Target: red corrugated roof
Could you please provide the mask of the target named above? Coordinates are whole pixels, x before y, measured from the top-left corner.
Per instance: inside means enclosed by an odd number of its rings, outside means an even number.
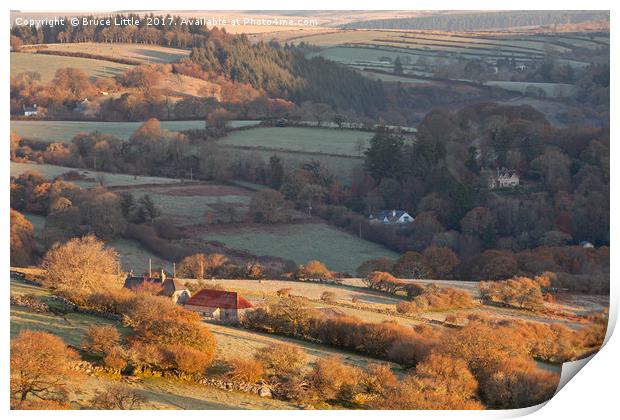
[[[202,289],[192,296],[185,304],[188,305],[199,306],[211,308],[232,309],[244,309],[253,307],[249,301],[235,292],[223,291],[218,290]]]

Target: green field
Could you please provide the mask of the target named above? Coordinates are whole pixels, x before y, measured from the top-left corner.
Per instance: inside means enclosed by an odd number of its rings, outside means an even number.
[[[144,188],[137,187],[122,190],[133,194],[136,200],[145,194],[149,195],[157,207],[161,210],[162,216],[170,217],[177,226],[185,226],[212,223],[214,205],[228,203],[233,204],[238,218],[243,218],[250,200],[250,192],[242,188],[215,184],[201,184],[161,186]]]
[[[91,132],[98,131],[104,134],[108,134],[124,140],[129,139],[133,132],[141,126],[144,122],[103,122],[81,121],[42,121],[16,120],[10,122],[11,130],[23,138],[28,138],[44,140],[52,142],[61,141],[69,141],[76,135],[83,132]],[[164,121],[160,122],[162,128],[172,131],[180,131],[196,129],[202,129],[206,126],[204,120],[191,120],[187,121]],[[256,125],[260,121],[235,120],[237,121],[231,121],[230,126],[234,128]]]
[[[312,259],[319,259],[332,270],[354,273],[357,267],[366,260],[379,257],[398,258],[397,254],[378,244],[360,239],[356,236],[325,224],[314,224],[279,225],[251,227],[232,227],[217,231],[202,233],[200,239],[218,241],[222,242],[229,247],[246,250],[256,255],[275,256],[292,260],[299,264],[303,264]]]
[[[79,169],[56,165],[16,162],[10,161],[10,176],[17,177],[26,172],[37,172],[47,179],[51,180],[70,171],[74,171],[87,178],[83,180],[70,181],[83,188],[92,188],[100,185],[98,177],[102,175],[104,186],[109,187],[138,185],[145,184],[165,184],[180,183],[180,180],[171,178],[144,176],[141,175],[137,176],[125,174],[118,174]]]
[[[138,242],[122,238],[118,238],[106,243],[107,246],[115,249],[118,253],[122,270],[128,272],[132,270],[138,275],[148,271],[149,267],[149,258],[151,261],[151,266],[152,270],[156,271],[163,268],[168,272],[172,272],[173,268],[172,263],[166,260],[160,258],[146,250]]]
[[[38,72],[41,76],[41,81],[48,82],[53,79],[57,70],[61,68],[78,68],[93,78],[106,77],[113,77],[123,72],[132,67],[131,65],[85,58],[56,56],[51,55],[24,53],[10,52],[10,71],[13,76],[21,72],[30,71]]]
[[[159,45],[133,44],[111,43],[100,43],[87,42],[83,43],[46,44],[46,50],[69,52],[77,52],[97,55],[136,60],[145,63],[170,63],[189,56],[190,51],[181,49],[158,46]]]
[[[261,160],[266,164],[268,164],[270,157],[276,155],[281,159],[284,166],[291,169],[298,169],[302,164],[314,161],[320,161],[322,167],[326,168],[332,173],[340,178],[343,183],[350,184],[352,170],[356,167],[363,165],[363,158],[345,157],[320,154],[306,153],[287,151],[279,151],[255,148],[243,148],[221,145],[221,150],[227,155],[229,159],[249,159],[254,161]]]
[[[324,128],[287,127],[264,127],[248,130],[234,131],[219,141],[220,143],[227,146],[297,152],[330,154],[343,156],[360,157],[362,152],[367,148],[370,139],[375,133],[355,130]]]
[[[525,95],[529,89],[540,89],[544,92],[546,97],[558,98],[559,97],[573,97],[577,92],[577,86],[572,84],[552,83],[540,83],[522,82],[500,81],[491,81],[484,83],[488,86],[493,86],[500,87],[506,90],[518,92]]]

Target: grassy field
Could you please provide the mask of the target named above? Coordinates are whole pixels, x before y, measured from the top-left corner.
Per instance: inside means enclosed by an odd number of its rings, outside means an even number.
[[[170,63],[189,56],[190,51],[181,49],[153,45],[135,44],[107,43],[98,43],[86,42],[84,43],[76,43],[46,44],[46,50],[66,52],[75,52],[130,59],[136,60],[145,63]]]
[[[101,77],[113,77],[123,72],[132,67],[131,65],[85,58],[57,56],[38,54],[10,52],[10,71],[11,75],[15,75],[21,72],[30,71],[35,71],[39,73],[43,82],[48,82],[54,78],[55,74],[58,69],[71,67],[80,69],[94,79]]]
[[[94,325],[115,324],[121,332],[124,331],[123,327],[119,324],[103,318],[77,313],[70,313],[66,314],[65,319],[59,316],[48,313],[41,313],[35,312],[23,307],[11,306],[10,311],[10,336],[13,337],[17,336],[21,330],[26,329],[43,331],[60,336],[67,344],[79,346],[83,339],[88,328]],[[19,295],[32,294],[44,298],[51,294],[45,289],[28,284],[17,279],[11,278],[10,283],[10,290],[12,295]]]
[[[151,410],[274,410],[278,409],[289,410],[298,408],[296,404],[268,398],[262,398],[253,394],[221,390],[217,388],[169,379],[153,377],[141,379],[128,385],[148,400],[140,409]],[[107,386],[120,381],[102,376],[87,376],[75,387],[80,390],[71,396],[72,409],[90,409],[89,401],[101,390]]]
[[[312,259],[318,259],[324,263],[332,270],[354,273],[356,268],[363,262],[369,259],[381,257],[398,258],[397,254],[380,245],[359,238],[355,236],[324,224],[315,223],[311,224],[282,225],[243,227],[228,227],[216,230],[208,230],[200,235],[201,239],[206,240],[221,241],[229,247],[246,250],[257,255],[275,256],[292,260],[299,264],[303,264]]]
[[[199,184],[160,186],[141,188],[123,188],[122,191],[131,192],[137,200],[145,194],[149,195],[160,210],[163,216],[169,217],[179,226],[206,224],[211,223],[209,219],[212,215],[213,205],[228,203],[234,204],[239,217],[245,214],[250,200],[250,192],[240,187],[201,183]]]
[[[400,82],[404,87],[415,85],[428,84],[434,82],[428,80],[422,79],[417,79],[409,77],[405,77],[392,74],[387,74],[377,73],[369,71],[360,71],[361,74],[369,78],[374,79],[381,80],[385,82]]]
[[[345,362],[358,366],[364,367],[369,363],[376,362],[377,360],[357,354],[329,347],[294,339],[256,332],[215,323],[208,324],[209,330],[215,335],[218,345],[216,358],[223,360],[227,360],[235,358],[248,358],[257,350],[272,344],[286,343],[297,345],[308,354],[307,364],[314,362],[318,358],[324,358],[332,356],[341,356]]]
[[[18,120],[10,122],[11,130],[23,138],[30,138],[44,140],[52,142],[61,141],[70,141],[76,134],[84,132],[88,133],[96,131],[114,136],[121,139],[127,140],[144,122],[103,122],[81,121],[40,121]],[[192,120],[188,121],[163,121],[160,123],[162,128],[172,131],[179,131],[197,129],[202,129],[206,126],[204,120]],[[251,126],[259,123],[259,121],[236,120],[229,123],[232,128]]]
[[[363,165],[363,158],[333,156],[329,155],[320,155],[309,153],[305,153],[286,151],[263,150],[256,148],[240,148],[232,146],[219,145],[224,155],[227,155],[230,159],[239,158],[255,160],[261,160],[266,164],[268,164],[270,157],[276,155],[281,158],[283,166],[293,169],[298,169],[302,164],[317,160],[320,161],[322,167],[326,168],[332,173],[340,178],[341,182],[348,184],[351,182],[351,173],[354,168]]]
[[[526,94],[528,90],[533,88],[537,90],[539,89],[543,91],[546,97],[550,97],[554,98],[561,97],[573,97],[577,92],[577,85],[558,83],[540,83],[522,82],[500,81],[490,81],[485,83],[488,86],[493,86],[502,88],[506,90],[518,92],[522,94]]]
[[[138,242],[122,238],[118,238],[106,243],[107,246],[115,249],[118,253],[122,270],[128,272],[132,270],[138,275],[149,271],[149,258],[151,261],[151,267],[153,271],[157,271],[163,268],[168,272],[172,272],[173,266],[171,262],[158,257],[142,247]]]
[[[100,185],[97,176],[102,174],[104,186],[108,187],[131,186],[145,184],[168,184],[179,183],[182,181],[171,178],[143,176],[141,175],[137,176],[125,174],[116,174],[79,169],[56,165],[16,162],[10,161],[10,176],[17,177],[26,172],[37,172],[47,179],[52,179],[71,171],[75,171],[86,178],[76,181],[70,181],[83,188],[92,188]]]
[[[369,139],[373,136],[372,132],[353,130],[325,128],[295,127],[263,127],[249,130],[234,131],[219,141],[222,145],[229,146],[297,152],[332,154],[357,157],[367,148]]]

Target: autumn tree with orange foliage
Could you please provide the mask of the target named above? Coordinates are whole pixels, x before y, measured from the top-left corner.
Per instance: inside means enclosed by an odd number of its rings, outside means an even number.
[[[34,238],[34,233],[33,225],[20,213],[12,209],[10,211],[10,262],[12,266],[26,266],[32,262],[32,254],[35,247]]]
[[[62,404],[67,401],[72,385],[72,381],[77,378],[77,373],[72,368],[77,359],[77,354],[66,345],[61,338],[48,333],[28,330],[23,330],[17,337],[11,340],[10,351],[10,381],[11,403],[14,408],[27,407],[29,401],[43,401],[53,405]]]
[[[95,325],[90,327],[87,331],[82,344],[83,348],[92,353],[97,354],[104,354],[111,349],[120,344],[121,338],[119,331],[114,325]]]
[[[213,276],[217,275],[220,269],[228,262],[228,258],[224,255],[219,253],[207,254],[198,253],[184,258],[179,265],[179,272],[182,276],[186,276],[192,278],[202,279],[206,276]]]
[[[544,300],[541,288],[541,285],[549,285],[549,281],[547,277],[543,277],[532,279],[525,277],[516,277],[512,279],[500,281],[481,281],[478,286],[482,299],[488,302],[499,303],[515,307],[534,311],[542,309],[544,305]]]
[[[300,266],[296,273],[296,277],[303,280],[312,279],[324,280],[328,280],[333,278],[333,274],[324,264],[317,260],[310,260],[307,264]]]
[[[444,247],[430,246],[424,250],[422,255],[423,259],[423,263],[427,271],[430,278],[437,279],[447,279],[451,278],[452,272],[459,265],[459,260],[455,253],[450,248]]]
[[[531,344],[518,338],[517,330],[508,326],[500,325],[491,326],[481,322],[473,321],[463,328],[451,334],[446,335],[436,348],[437,353],[458,359],[462,359],[479,383],[479,396],[483,402],[497,408],[514,408],[525,407],[541,403],[551,398],[559,381],[559,375],[548,373],[538,368],[530,355]],[[523,392],[523,387],[527,387],[529,391]]]

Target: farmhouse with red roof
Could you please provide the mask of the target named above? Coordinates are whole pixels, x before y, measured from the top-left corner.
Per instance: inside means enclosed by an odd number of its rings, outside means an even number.
[[[203,289],[192,296],[184,305],[185,308],[196,312],[207,318],[227,323],[231,323],[238,322],[246,311],[254,306],[249,301],[235,292],[217,290]]]

